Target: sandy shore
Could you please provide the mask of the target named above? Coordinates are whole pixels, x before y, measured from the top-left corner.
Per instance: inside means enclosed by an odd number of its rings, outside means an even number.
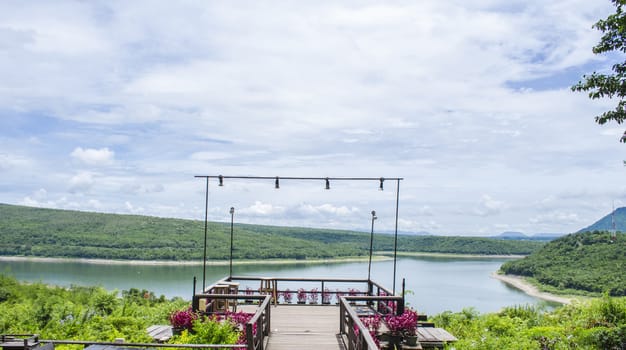
[[[442,253],[413,252],[397,252],[397,256],[422,257],[449,258],[476,259],[518,259],[523,258],[527,255],[498,255],[464,254]],[[393,256],[393,251],[389,252],[379,252],[375,254],[387,256]]]
[[[91,264],[114,265],[136,265],[171,266],[175,265],[196,266],[202,265],[202,261],[174,261],[152,260],[117,260],[95,259],[52,258],[38,257],[24,257],[0,256],[0,262],[5,261],[27,261],[53,263],[72,262]],[[368,261],[368,257],[358,257],[354,258],[321,259],[317,260],[297,260],[293,259],[271,260],[233,260],[233,265],[270,264],[309,264],[332,263],[361,262]],[[225,266],[229,265],[229,260],[207,260],[206,264],[209,266]],[[389,260],[392,258],[378,256],[374,256],[372,260],[377,261]]]
[[[520,276],[510,275],[503,275],[495,273],[492,273],[492,277],[501,281],[513,287],[518,289],[531,296],[539,298],[543,300],[565,304],[571,304],[573,299],[571,298],[559,296],[549,293],[539,291],[537,287],[524,280],[524,278]]]

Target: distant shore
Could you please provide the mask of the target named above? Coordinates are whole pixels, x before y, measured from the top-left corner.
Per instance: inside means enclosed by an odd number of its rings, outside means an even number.
[[[0,256],[0,261],[25,261],[57,263],[68,262],[74,262],[88,264],[117,265],[129,265],[168,266],[178,265],[189,266],[195,266],[202,265],[202,261],[150,260],[121,260],[99,259],[74,258],[37,257],[19,256]],[[305,260],[287,259],[253,259],[249,260],[233,259],[233,265],[270,264],[270,265],[281,264],[308,264],[331,263],[343,263],[368,261],[368,256],[358,257],[322,259],[309,259]],[[491,255],[469,254],[435,253],[417,252],[398,252],[397,255],[401,257],[422,257],[445,258],[472,259],[514,259],[523,258],[523,255]],[[393,259],[393,252],[375,252],[372,258],[375,261],[387,261]],[[224,266],[229,264],[229,260],[207,260],[206,264],[210,266]]]
[[[574,298],[566,297],[544,292],[540,292],[538,288],[527,281],[521,276],[511,275],[504,275],[493,272],[492,277],[501,281],[515,288],[520,290],[529,295],[543,300],[565,304],[571,304]]]
[[[5,261],[28,261],[37,262],[58,263],[69,262],[89,264],[114,265],[137,265],[160,266],[172,266],[176,265],[191,266],[198,266],[203,264],[202,261],[183,261],[161,260],[119,260],[97,259],[69,258],[34,257],[12,256],[0,256],[0,262]],[[332,263],[343,263],[368,261],[368,257],[355,257],[351,258],[318,259],[310,260],[280,259],[233,260],[233,265],[271,264],[269,265],[280,264],[309,264]],[[211,266],[225,266],[229,265],[229,260],[207,260],[206,265]],[[373,261],[385,261],[393,259],[385,256],[373,256]]]
[[[417,252],[397,252],[397,256],[414,257],[425,257],[448,258],[477,259],[518,259],[523,258],[527,255],[499,255],[477,254],[465,254],[443,253]],[[393,252],[379,252],[375,254],[386,256],[393,255]]]

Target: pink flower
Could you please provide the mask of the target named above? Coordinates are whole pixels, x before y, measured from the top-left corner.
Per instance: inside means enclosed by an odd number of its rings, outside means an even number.
[[[186,310],[178,310],[171,313],[169,318],[171,325],[175,328],[181,329],[183,328],[187,329],[191,329],[193,325],[193,321],[197,319],[198,315],[191,310],[191,308]]]

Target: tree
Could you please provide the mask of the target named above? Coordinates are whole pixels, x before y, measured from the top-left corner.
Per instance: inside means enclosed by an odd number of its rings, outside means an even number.
[[[589,93],[589,98],[593,99],[606,98],[620,100],[614,110],[604,112],[600,115],[595,117],[596,122],[602,125],[609,121],[614,121],[621,125],[626,119],[626,102],[624,99],[626,95],[626,61],[612,65],[612,74],[603,74],[594,72],[590,75],[583,75],[582,80],[570,88],[574,91],[584,91]],[[616,12],[610,15],[605,19],[599,21],[592,26],[604,33],[600,41],[593,49],[593,54],[601,54],[614,51],[624,53],[626,53],[626,15],[623,8],[626,4],[626,0],[611,0],[616,7]],[[619,141],[626,143],[626,131]]]

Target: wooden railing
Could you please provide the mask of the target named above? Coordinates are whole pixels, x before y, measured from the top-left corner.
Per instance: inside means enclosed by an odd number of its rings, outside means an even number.
[[[251,320],[246,324],[247,348],[249,350],[263,350],[265,342],[265,337],[269,336],[271,323],[270,310],[271,310],[270,306],[271,296],[266,296],[264,300]],[[254,331],[256,326],[256,333]]]
[[[250,350],[262,350],[265,342],[265,337],[269,336],[271,323],[270,304],[272,298],[268,295],[263,296],[261,295],[250,296],[229,294],[197,294],[193,296],[192,305],[192,309],[196,312],[204,313],[204,310],[199,310],[200,299],[209,299],[211,303],[220,300],[233,300],[236,302],[239,300],[258,300],[260,304],[256,312],[249,321],[245,325],[247,344],[239,346]]]
[[[349,296],[340,298],[340,326],[339,333],[345,336],[347,340],[348,350],[363,350],[378,349],[378,348],[368,329],[361,321],[357,313],[350,304],[352,302],[364,301],[369,305],[376,305],[375,310],[381,310],[383,306],[388,307],[390,301],[395,307],[395,309],[390,307],[386,310],[391,311],[395,311],[397,315],[404,313],[404,299],[399,296]]]
[[[271,280],[275,281],[276,285],[276,294],[280,295],[286,291],[284,288],[281,288],[281,282],[286,282],[293,283],[298,282],[319,284],[319,288],[315,293],[319,295],[326,293],[333,295],[347,295],[351,292],[348,289],[339,291],[335,290],[331,290],[325,291],[326,287],[331,283],[340,283],[346,285],[355,285],[363,289],[360,288],[357,295],[375,295],[370,292],[376,287],[378,291],[383,290],[390,294],[390,292],[381,286],[367,279],[332,278],[301,278],[279,277],[272,277]],[[234,277],[222,279],[214,284],[217,285],[224,281],[259,281],[269,279],[265,277],[239,276],[232,276]],[[306,290],[307,294],[312,294],[311,290]],[[290,290],[290,292],[295,293],[298,291],[296,290]],[[244,292],[246,291],[240,288],[239,292]],[[257,291],[253,289],[252,291],[256,293]]]

